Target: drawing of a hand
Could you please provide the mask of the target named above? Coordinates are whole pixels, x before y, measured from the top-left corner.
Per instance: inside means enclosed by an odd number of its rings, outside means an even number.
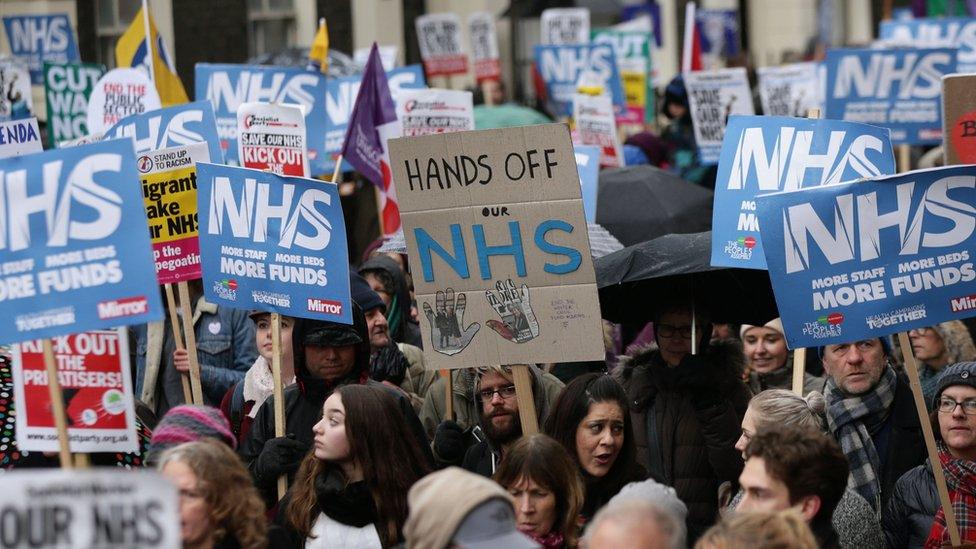
[[[464,293],[459,293],[456,298],[453,288],[449,288],[445,291],[437,291],[435,297],[435,310],[432,310],[429,302],[423,302],[423,309],[430,325],[430,331],[431,341],[435,351],[447,355],[453,355],[461,352],[467,347],[482,325],[474,322],[462,331],[463,321],[466,304],[466,297]]]
[[[501,321],[494,319],[487,321],[488,326],[505,339],[519,343],[530,341],[539,335],[539,323],[532,309],[529,296],[529,289],[524,283],[520,290],[511,279],[504,282],[500,281],[496,282],[496,291],[486,290],[486,298],[491,306],[501,318]]]

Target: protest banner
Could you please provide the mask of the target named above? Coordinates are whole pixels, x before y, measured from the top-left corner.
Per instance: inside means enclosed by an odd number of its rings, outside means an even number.
[[[731,115],[753,115],[754,111],[751,93],[745,68],[730,68],[713,71],[698,71],[685,74],[684,79],[687,90],[695,137],[698,146],[701,162],[705,164],[713,164],[718,162],[726,125]]]
[[[393,175],[409,253],[412,262],[428,369],[450,369],[480,365],[596,360],[603,355],[600,312],[573,148],[566,125],[553,124],[395,139],[389,142]]]
[[[33,116],[33,103],[30,76],[26,64],[17,58],[3,57],[0,60],[0,106],[0,121],[21,119]]]
[[[589,223],[596,223],[596,213],[598,189],[599,169],[600,148],[592,145],[574,145],[574,150],[578,173],[580,180],[585,219]]]
[[[818,63],[808,62],[772,67],[761,67],[757,69],[758,83],[763,114],[771,116],[780,116],[803,117],[812,109],[824,109],[822,89]]]
[[[40,136],[40,132],[36,118],[31,117],[27,119],[0,122],[0,159],[43,151]]]
[[[944,155],[946,165],[976,163],[976,75],[968,74],[945,75],[942,80]]]
[[[326,134],[327,167],[330,173],[335,170],[335,161],[341,153],[357,96],[362,83],[362,75],[328,79],[325,108],[327,117]],[[426,83],[421,65],[411,65],[409,66],[386,71],[387,81],[391,94],[395,95],[406,89],[426,89]],[[341,162],[341,169],[344,173],[355,169],[347,162]]]
[[[88,102],[96,83],[106,72],[102,65],[77,63],[63,64],[53,64],[45,62],[43,67],[49,143],[52,148],[62,143],[88,135],[87,120]]]
[[[290,105],[259,102],[249,102],[241,105],[238,110],[238,156],[243,167],[270,171],[279,175],[309,177],[308,159],[306,153],[306,135],[305,122],[301,107]]]
[[[932,49],[828,49],[825,63],[827,68],[827,89],[825,118],[867,123],[890,128],[891,139],[894,144],[936,144],[942,140],[941,79],[943,75],[954,72],[956,68],[956,50],[945,48]]]
[[[155,87],[142,70],[131,68],[117,68],[107,72],[96,83],[89,98],[86,119],[89,133],[103,133],[123,119],[132,115],[141,114],[161,108],[160,98]]]
[[[105,132],[103,139],[131,137],[137,154],[197,143],[207,143],[210,161],[219,162],[223,157],[219,142],[212,105],[207,100],[194,102],[155,110],[147,113],[131,115],[121,120]]]
[[[589,43],[590,33],[590,14],[588,8],[550,8],[542,11],[540,19],[540,44],[547,45],[582,45]]]
[[[615,121],[613,106],[610,97],[605,95],[594,96],[583,94],[575,94],[573,100],[574,142],[583,145],[597,145],[600,149],[600,167],[619,167],[624,165],[623,154]]]
[[[48,14],[4,16],[3,21],[10,50],[13,56],[23,60],[28,67],[32,84],[41,85],[44,81],[43,63],[67,63],[80,61],[79,52],[69,18],[67,13]]]
[[[766,269],[763,241],[756,213],[756,196],[763,193],[794,190],[895,173],[895,160],[887,129],[863,124],[839,121],[767,116],[731,116],[726,130],[716,180],[712,222],[712,266]]]
[[[381,63],[385,71],[391,71],[397,67],[398,46],[377,45],[381,59]],[[364,48],[357,48],[354,52],[353,58],[356,63],[361,66],[365,66],[372,47],[366,47]]]
[[[197,177],[196,163],[210,162],[208,146],[204,142],[190,145],[159,150],[140,154],[137,163],[140,174],[141,185],[158,280],[161,285],[197,279],[201,276],[197,213]]]
[[[728,59],[739,54],[741,39],[740,34],[739,15],[737,9],[706,9],[700,8],[695,10],[695,23],[700,41],[702,62],[704,70],[713,70],[725,67]]]
[[[461,41],[461,22],[459,16],[455,13],[429,13],[416,18],[415,23],[421,55],[426,73],[428,78],[458,74],[464,74],[468,72],[468,60]]]
[[[468,16],[469,39],[471,44],[471,55],[476,82],[480,83],[486,80],[501,80],[501,66],[494,15],[487,12],[474,12]]]
[[[932,48],[949,47],[958,48],[957,69],[960,73],[969,73],[976,72],[976,19],[965,17],[939,17],[937,18],[916,18],[908,20],[891,20],[881,21],[879,27],[879,39],[884,43],[892,46],[901,47]]]
[[[584,74],[588,74],[603,84],[603,93],[610,94],[617,113],[623,113],[626,103],[613,47],[608,44],[587,44],[583,45],[536,45],[534,50],[536,67],[545,85],[550,104],[550,109],[558,116],[572,116],[572,100],[577,91],[577,83]]]
[[[608,44],[613,47],[625,97],[626,109],[618,119],[618,123],[639,125],[652,122],[656,113],[653,105],[654,91],[652,81],[652,64],[650,52],[652,36],[650,32],[630,31],[623,31],[612,29],[599,29],[592,32],[592,42],[598,44]]]
[[[134,405],[133,387],[130,375],[128,336],[124,328],[113,330],[85,332],[54,338],[53,345],[61,391],[67,413],[69,446],[72,452],[135,452],[139,450]],[[15,389],[17,446],[20,450],[52,452],[59,448],[42,348],[42,341],[36,340],[12,346],[12,370]]]
[[[182,546],[178,494],[177,487],[155,471],[115,469],[80,471],[32,470],[4,472],[4,490],[0,491],[0,506],[4,518],[0,526],[0,543],[5,547],[35,547],[125,549],[136,547],[150,547],[162,549],[178,549]]]
[[[234,308],[263,310],[289,316],[351,323],[349,269],[345,227],[337,187],[334,183],[284,176],[244,168],[202,163],[197,166],[199,211],[208,213],[200,217],[199,234],[205,296],[210,303]]]
[[[474,130],[473,107],[473,93],[466,91],[431,89],[421,89],[419,90],[403,90],[395,95],[397,116],[402,126],[403,136],[413,136]]]
[[[767,265],[790,348],[809,347],[871,338],[973,316],[976,309],[976,277],[973,254],[976,249],[976,166],[961,166],[923,170],[869,180],[757,196],[757,211],[765,247]]]
[[[0,343],[9,343],[158,320],[162,314],[143,204],[131,141],[115,140],[0,160],[0,187],[7,200],[0,207],[0,290],[5,313],[0,321]]]

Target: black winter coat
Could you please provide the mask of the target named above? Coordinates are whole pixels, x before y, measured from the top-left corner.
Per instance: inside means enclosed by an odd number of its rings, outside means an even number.
[[[739,377],[742,370],[743,356],[740,348],[733,344],[719,342],[710,346],[702,356],[689,356],[676,368],[667,367],[655,347],[643,349],[615,370],[613,375],[623,386],[629,399],[638,461],[650,474],[676,490],[678,496],[688,507],[687,525],[690,544],[716,521],[718,508],[718,486],[725,481],[736,482],[743,467],[743,460],[734,445],[741,433],[741,421],[752,394]],[[652,410],[657,441],[648,439],[648,412]],[[659,469],[651,460],[651,451],[659,451],[661,463]]]
[[[899,375],[895,395],[890,414],[891,430],[888,441],[887,458],[884,463],[880,477],[881,485],[881,509],[885,509],[899,479],[910,470],[926,462],[927,454],[921,427],[908,381],[904,375]]]
[[[941,505],[940,504],[930,463],[926,461],[925,465],[920,465],[909,471],[898,480],[888,501],[883,517],[883,530],[890,548],[895,549],[923,547],[933,525],[934,517]]]

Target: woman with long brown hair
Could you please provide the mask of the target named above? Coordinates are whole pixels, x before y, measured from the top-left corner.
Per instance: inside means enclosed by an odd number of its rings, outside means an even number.
[[[407,493],[411,486],[428,472],[427,463],[393,395],[387,389],[358,385],[347,385],[338,388],[324,403],[322,419],[314,426],[314,449],[303,460],[293,485],[281,506],[279,520],[295,546],[340,548],[345,547],[390,547],[402,541],[401,530],[408,514]]]
[[[576,462],[559,442],[543,434],[535,434],[521,439],[514,443],[505,454],[493,479],[510,493],[515,500],[516,525],[520,532],[530,537],[545,549],[573,548],[578,544],[578,517],[583,504],[584,490]]]
[[[180,495],[181,535],[184,548],[205,549],[261,549],[267,546],[267,524],[264,516],[265,506],[247,470],[235,452],[227,445],[212,439],[184,443],[165,451],[160,458],[158,467],[162,474],[176,486]]]

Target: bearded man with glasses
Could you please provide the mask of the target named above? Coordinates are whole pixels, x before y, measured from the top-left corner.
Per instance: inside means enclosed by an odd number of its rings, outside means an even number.
[[[961,362],[949,366],[943,370],[934,396],[931,417],[940,460],[946,478],[949,494],[962,542],[976,542],[976,362]],[[885,513],[883,526],[890,547],[935,547],[948,546],[949,542],[944,513],[941,507],[930,462],[909,471],[899,479]]]

